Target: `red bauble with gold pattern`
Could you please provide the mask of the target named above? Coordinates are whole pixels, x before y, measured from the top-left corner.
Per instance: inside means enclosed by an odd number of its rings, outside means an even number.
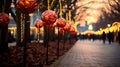
[[[50,25],[54,24],[56,20],[58,17],[56,13],[54,13],[56,12],[51,10],[47,10],[43,12],[41,18],[44,23],[45,21],[45,25]]]
[[[40,20],[36,20],[35,23],[35,27],[40,28],[43,26],[43,22]]]
[[[71,25],[67,23],[63,28],[65,31],[69,31],[70,27],[71,27]]]
[[[61,27],[59,31],[62,35],[64,33],[64,29],[62,28]]]
[[[71,33],[75,32],[75,28],[72,26],[70,26],[69,32]]]
[[[59,27],[64,27],[66,24],[66,20],[63,18],[58,18],[56,21],[56,25]]]
[[[37,5],[37,0],[19,0],[17,1],[17,5],[18,11],[19,9],[22,13],[27,14],[34,12],[36,10],[38,3]]]
[[[1,27],[6,26],[8,25],[9,21],[9,15],[6,13],[2,12],[1,14],[0,12],[0,25]]]

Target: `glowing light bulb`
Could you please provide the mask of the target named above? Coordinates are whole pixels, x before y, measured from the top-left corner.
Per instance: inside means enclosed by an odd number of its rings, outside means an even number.
[[[93,26],[91,25],[89,25],[88,29],[91,30],[93,30]]]

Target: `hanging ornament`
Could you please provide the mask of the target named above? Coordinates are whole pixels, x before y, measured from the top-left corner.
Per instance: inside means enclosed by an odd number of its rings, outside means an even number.
[[[9,21],[9,15],[6,13],[2,12],[1,14],[0,12],[0,25],[1,27],[6,26],[8,25]]]
[[[69,30],[70,34],[75,34],[75,29],[72,25]]]
[[[64,29],[63,28],[59,28],[61,29],[59,30],[62,35],[64,33]]]
[[[64,27],[66,24],[66,20],[64,18],[60,18],[56,20],[56,25],[59,27]]]
[[[67,23],[63,28],[65,31],[69,31],[70,27],[71,27],[71,25]]]
[[[38,5],[36,0],[19,0],[17,1],[17,5],[18,11],[19,9],[22,13],[27,14],[34,12],[37,7],[37,5]]]
[[[40,28],[43,26],[43,22],[40,20],[36,20],[35,23],[35,27]]]
[[[44,23],[45,21],[45,25],[50,25],[54,24],[57,18],[58,18],[56,13],[54,13],[56,12],[51,10],[47,10],[43,12],[41,18]]]

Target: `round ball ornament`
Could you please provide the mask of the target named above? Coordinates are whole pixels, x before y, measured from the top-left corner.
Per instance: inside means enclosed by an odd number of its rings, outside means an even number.
[[[45,21],[45,25],[50,25],[54,24],[57,18],[58,18],[56,13],[54,13],[56,12],[51,10],[47,10],[43,12],[41,18],[44,23]]]
[[[63,28],[59,28],[61,29],[59,30],[62,35],[64,33],[64,29]]]
[[[37,5],[37,0],[18,0],[17,2],[17,6],[18,10],[21,10],[19,11],[25,14],[28,14],[34,12],[36,10],[38,3]]]
[[[66,20],[63,18],[58,18],[56,21],[56,25],[59,27],[64,27],[66,24]]]
[[[67,23],[63,28],[65,31],[69,31],[70,27],[71,27],[71,25]]]
[[[75,29],[72,25],[69,30],[70,34],[71,33],[75,32]]]
[[[35,23],[35,27],[40,28],[43,26],[43,22],[40,20],[36,20]]]
[[[2,12],[1,14],[0,12],[0,25],[1,27],[6,26],[9,24],[9,15],[6,13]]]

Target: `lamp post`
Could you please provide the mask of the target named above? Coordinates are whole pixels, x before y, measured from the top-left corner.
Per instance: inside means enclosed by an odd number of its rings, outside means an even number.
[[[71,24],[67,23],[66,24],[63,28],[64,32],[65,30],[64,35],[64,45],[65,47],[65,42],[67,38],[66,35],[68,31],[69,33],[70,25]]]
[[[45,29],[47,26],[47,29],[45,30],[47,33],[45,37],[47,38],[44,38],[46,42],[45,41],[46,51],[46,64],[48,64],[48,58],[49,60],[48,55],[48,47],[49,33],[49,29],[52,27],[56,20],[58,18],[56,13],[54,12],[56,11],[49,10],[49,9],[45,11],[42,13],[41,19],[44,23]]]
[[[69,33],[70,31],[70,37],[69,42],[71,45],[71,35],[75,33],[75,28],[72,26],[70,26]]]
[[[39,35],[40,37],[40,29],[43,25],[43,22],[42,21],[37,19],[35,22],[35,26],[38,30],[37,34],[38,32],[38,37],[37,35],[38,39],[37,37],[39,43],[40,38]]]
[[[65,32],[63,28],[60,28],[59,32],[62,34],[63,38],[63,44],[62,48],[64,52],[65,40],[64,42],[65,38],[64,34],[65,36],[64,32]]]
[[[7,33],[8,25],[9,21],[9,17],[7,13],[2,12],[1,14],[0,12],[0,52],[4,52],[7,48],[8,50],[8,45],[6,44],[8,44],[6,40],[7,36],[6,37]]]
[[[60,37],[59,32],[59,28],[63,28],[66,24],[66,20],[63,18],[62,17],[62,5],[61,0],[59,0],[60,10],[59,16],[61,17],[56,20],[56,24],[58,28],[58,36],[57,49],[57,57],[59,57],[59,42],[60,40],[59,35]]]
[[[57,47],[57,57],[59,57],[59,40],[60,42],[59,35],[60,37],[59,32],[59,28],[61,28],[65,26],[66,24],[66,20],[64,18],[60,18],[56,20],[56,24],[58,28],[58,40],[57,44],[58,42]]]
[[[17,7],[19,11],[20,9],[20,12],[24,14],[25,18],[24,32],[24,39],[23,44],[24,44],[23,48],[24,46],[23,51],[23,67],[26,67],[26,53],[27,47],[26,49],[27,45],[27,41],[26,38],[27,40],[26,36],[29,35],[26,33],[29,33],[25,31],[27,31],[27,25],[28,21],[27,23],[27,18],[29,15],[29,13],[31,13],[35,11],[37,7],[37,1],[35,0],[17,0]]]

